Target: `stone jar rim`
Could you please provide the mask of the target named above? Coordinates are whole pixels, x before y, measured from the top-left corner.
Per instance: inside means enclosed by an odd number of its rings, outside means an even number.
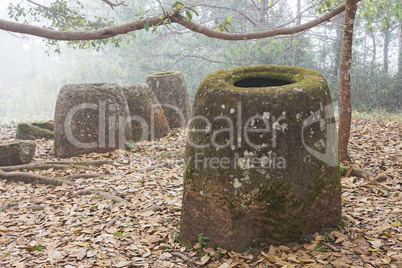
[[[150,77],[155,76],[153,77],[158,77],[167,76],[179,74],[182,72],[180,71],[168,71],[164,72],[159,72],[147,75]]]
[[[253,65],[255,66],[236,67],[218,70],[211,73],[202,80],[199,86],[211,89],[213,88],[227,91],[238,92],[265,92],[281,90],[282,91],[309,91],[317,87],[327,87],[325,79],[320,73],[310,69],[299,67],[276,65]],[[254,78],[265,78],[284,82],[284,85],[270,86],[258,86],[242,87],[234,85],[239,81]]]

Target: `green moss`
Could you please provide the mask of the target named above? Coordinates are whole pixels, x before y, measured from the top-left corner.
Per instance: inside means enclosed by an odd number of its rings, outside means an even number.
[[[188,179],[194,178],[193,177],[194,169],[188,164],[190,163],[185,163],[183,175],[183,184],[185,185]]]
[[[151,76],[155,76],[168,75],[173,74],[180,73],[180,71],[169,71],[165,72],[160,72],[152,74],[151,75]]]
[[[267,209],[266,212],[269,214],[271,214],[281,210],[286,207],[287,203],[289,189],[284,184],[278,183],[269,188],[265,187],[260,189],[260,191],[258,195],[257,196],[257,201],[260,202],[264,203]]]
[[[318,86],[322,86],[327,87],[325,80],[321,74],[315,71],[305,68],[285,66],[269,65],[257,65],[255,66],[240,67],[218,70],[212,73],[203,79],[199,87],[204,86],[207,88],[224,88],[228,90],[239,92],[244,91],[250,92],[251,91],[259,92],[269,90],[278,90],[279,88],[283,91],[289,90],[293,91],[295,87],[296,87],[302,90],[307,90],[310,92],[312,88],[316,88]],[[267,87],[243,88],[234,86],[235,81],[236,82],[247,78],[269,78],[289,82],[290,84],[277,87]]]
[[[313,191],[311,193],[308,197],[308,199],[309,203],[313,203],[315,199],[319,196],[324,188],[325,188],[326,184],[324,180],[320,179],[321,180],[316,181],[313,186]]]

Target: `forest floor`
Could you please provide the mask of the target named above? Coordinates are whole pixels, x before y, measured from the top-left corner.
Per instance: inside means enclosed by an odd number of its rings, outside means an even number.
[[[136,143],[131,150],[100,154],[95,153],[68,160],[88,160],[111,159],[113,163],[105,164],[94,170],[84,170],[74,166],[66,170],[33,170],[38,174],[57,177],[86,172],[102,173],[99,177],[74,179],[72,187],[66,184],[58,186],[9,182],[0,178],[0,267],[201,267],[368,267],[402,267],[402,162],[401,121],[376,120],[372,121],[353,120],[350,151],[356,165],[373,172],[387,174],[389,179],[379,182],[368,178],[342,177],[342,217],[344,225],[334,232],[317,234],[294,245],[266,246],[261,253],[253,255],[253,248],[248,252],[240,253],[202,247],[198,244],[191,250],[182,249],[177,239],[181,209],[182,192],[183,154],[185,143],[185,134],[183,130],[175,130],[168,136],[154,143],[148,142]],[[37,151],[34,162],[58,160],[51,154],[52,141],[37,140]],[[128,202],[114,202],[101,198],[95,192],[88,195],[76,195],[78,191],[89,188],[103,189],[110,195],[121,197]],[[15,135],[15,127],[0,128],[0,140],[12,140]]]

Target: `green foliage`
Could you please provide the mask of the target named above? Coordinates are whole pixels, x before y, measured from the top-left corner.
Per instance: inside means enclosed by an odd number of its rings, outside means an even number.
[[[402,10],[401,3],[397,0],[379,0],[377,1],[368,1],[364,2],[362,7],[360,10],[359,15],[363,18],[366,23],[365,25],[367,32],[373,32],[376,30],[385,31],[390,29],[394,25],[402,21]]]
[[[204,253],[203,248],[208,245],[208,241],[210,240],[209,237],[204,236],[204,234],[203,233],[199,234],[197,239],[200,246],[199,250],[202,255]]]
[[[36,247],[32,250],[35,251],[39,251],[45,247],[41,245],[36,245],[38,246],[34,246]]]
[[[313,5],[317,13],[324,13],[332,10],[345,2],[346,1],[336,0],[310,0],[310,1]]]
[[[326,232],[323,236],[326,242],[327,240],[327,242],[333,240],[334,238],[335,237],[331,234],[327,233]]]
[[[317,252],[322,250],[325,249],[325,245],[318,245],[315,247],[315,251],[317,251]]]
[[[330,85],[334,98],[338,99],[339,75],[332,70],[340,69],[336,62],[340,52],[333,48],[339,43],[334,37],[334,25],[316,27],[313,35],[309,32],[292,36],[287,36],[240,42],[231,42],[213,39],[198,34],[194,35],[172,24],[167,27],[150,27],[148,23],[144,31],[105,40],[61,43],[53,41],[46,41],[51,48],[49,54],[54,63],[50,66],[42,66],[36,63],[45,59],[31,57],[32,50],[41,51],[41,46],[36,44],[22,56],[13,60],[28,66],[21,74],[22,79],[13,79],[5,72],[0,73],[0,110],[2,122],[35,120],[52,118],[57,94],[62,85],[67,83],[112,82],[122,84],[144,82],[146,74],[171,70],[181,70],[184,74],[191,100],[200,81],[209,73],[217,69],[244,65],[267,64],[292,65],[293,48],[298,47],[299,66],[315,69],[323,74]],[[128,7],[119,7],[112,10],[106,5],[99,7],[100,1],[83,1],[52,0],[47,9],[23,2],[9,6],[8,12],[16,21],[34,24],[60,30],[90,30],[162,14],[162,9],[158,2],[145,2],[134,0],[127,0]],[[388,76],[377,70],[379,63],[368,63],[371,58],[371,47],[364,42],[365,28],[369,19],[366,11],[356,22],[357,37],[355,43],[352,79],[353,108],[359,111],[398,111],[402,102],[400,84],[395,77],[395,65]],[[227,9],[205,9],[196,6],[189,1],[183,1],[163,6],[166,12],[178,12],[188,19],[196,20],[198,15],[207,26],[226,32],[249,32],[273,28],[292,20],[295,15],[277,5],[270,4],[261,23],[255,26],[237,12]],[[388,15],[395,23],[400,17],[400,7],[396,0],[389,1],[380,0],[376,6],[376,1],[364,1],[364,5],[371,5],[378,15],[370,22],[374,31],[380,31],[380,23],[385,13],[380,4],[390,4],[395,6]],[[255,18],[256,10],[253,6],[239,5],[237,1],[227,1],[224,5],[238,10]],[[321,12],[332,9],[344,1],[329,1],[313,0],[316,10],[320,6]],[[74,51],[66,48],[65,44],[72,48],[91,48],[95,50]],[[208,5],[223,5],[221,1],[211,0]],[[64,51],[56,60],[52,52],[58,53]],[[395,46],[396,30],[392,34]],[[377,54],[381,55],[381,48],[379,44]],[[325,35],[321,38],[314,35]]]
[[[123,237],[123,234],[119,232],[114,232],[113,235],[117,237]]]
[[[21,4],[10,4],[8,7],[8,14],[10,18],[14,18],[18,23],[22,18],[27,25],[29,22],[26,18],[29,16],[35,23],[42,23],[42,26],[46,28],[62,31],[76,31],[97,30],[109,26],[116,25],[116,21],[108,19],[106,16],[100,15],[94,15],[90,16],[83,13],[85,9],[84,5],[79,1],[56,0],[47,6],[31,4],[24,6]],[[118,46],[122,41],[122,37],[113,37],[111,38],[102,40],[76,41],[71,41],[67,42],[68,46],[81,49],[92,48],[99,52],[101,46],[109,43]],[[47,40],[47,47],[55,47],[54,52],[56,53],[60,53],[60,46],[57,40]]]
[[[228,26],[229,27],[231,24],[232,26],[231,22],[232,16],[229,16],[222,22],[220,24],[218,20],[213,21],[215,22],[215,26],[217,30],[224,32],[225,30],[225,32],[229,32]]]
[[[177,1],[172,5],[172,10],[176,13],[185,13],[187,17],[188,20],[192,20],[193,16],[193,14],[197,16],[199,16],[199,13],[194,9],[190,7],[192,5],[187,1],[184,3]],[[194,5],[195,7],[195,4]]]

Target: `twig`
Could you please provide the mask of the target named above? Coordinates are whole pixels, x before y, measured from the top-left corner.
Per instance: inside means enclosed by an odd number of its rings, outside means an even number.
[[[89,161],[60,161],[46,162],[43,164],[54,164],[67,165],[71,165],[88,166],[100,166],[106,164],[112,164],[115,162],[112,160],[91,160]]]
[[[104,199],[109,199],[113,201],[115,203],[121,203],[119,202],[127,203],[127,201],[120,197],[106,193],[103,191],[99,189],[85,189],[77,192],[76,195],[81,195],[96,194],[100,197]]]
[[[144,209],[142,209],[137,212],[152,211],[150,210],[154,211],[158,211],[162,210],[160,206],[152,206]]]
[[[21,207],[23,208],[30,209],[34,211],[40,211],[45,209],[46,208],[45,206],[37,205],[28,205],[30,206]]]
[[[109,228],[115,224],[119,217],[118,215],[116,216],[112,219],[106,224],[105,228]]]
[[[66,179],[71,179],[88,178],[98,178],[103,176],[106,174],[99,174],[83,173],[78,173],[80,174],[75,174],[63,177],[61,178]]]
[[[172,255],[180,258],[186,262],[192,263],[195,261],[193,260],[181,253],[171,252],[169,253]]]
[[[331,249],[336,252],[339,252],[340,250],[334,246],[328,243],[326,243],[324,242],[323,244]]]
[[[102,0],[103,2],[107,4],[113,9],[115,8],[113,7],[115,7],[123,5],[123,6],[127,6],[124,1],[117,3],[112,3],[111,1],[107,0]]]
[[[158,0],[160,6],[164,15],[166,15],[166,13],[160,1],[161,0]]]

